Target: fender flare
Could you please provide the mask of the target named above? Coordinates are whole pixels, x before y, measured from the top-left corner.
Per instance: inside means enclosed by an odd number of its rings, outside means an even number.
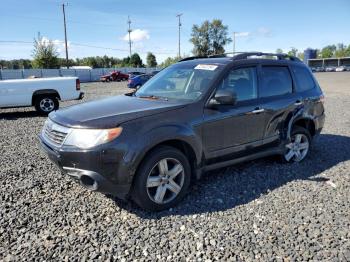
[[[135,157],[133,161],[135,164],[133,168],[135,168],[135,172],[142,161],[149,152],[158,145],[171,141],[177,140],[182,142],[190,146],[193,151],[195,158],[195,165],[198,166],[202,163],[202,144],[200,140],[191,130],[191,129],[183,125],[177,125],[167,124],[169,125],[164,125],[155,129],[150,130],[142,135],[142,140],[144,141],[142,144],[142,151],[138,155],[137,153],[133,156]]]

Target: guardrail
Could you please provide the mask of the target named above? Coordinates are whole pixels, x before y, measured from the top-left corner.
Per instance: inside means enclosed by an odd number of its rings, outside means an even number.
[[[155,70],[159,70],[156,68],[99,68],[95,69],[4,69],[0,70],[0,80],[15,79],[23,79],[27,78],[31,76],[40,77],[55,77],[74,76],[79,77],[81,82],[88,82],[99,81],[100,76],[104,75],[112,71],[120,71],[126,73],[136,71],[146,73],[150,73]]]

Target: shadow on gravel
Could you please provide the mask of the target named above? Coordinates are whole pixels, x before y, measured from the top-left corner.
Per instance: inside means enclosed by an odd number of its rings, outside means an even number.
[[[35,111],[23,111],[21,112],[6,112],[0,113],[0,120],[15,120],[23,118],[44,117]]]
[[[307,159],[301,163],[289,164],[284,164],[280,163],[273,157],[258,160],[236,165],[223,169],[214,171],[204,175],[201,180],[195,183],[185,199],[173,209],[156,213],[151,213],[141,210],[133,204],[116,200],[116,205],[140,217],[147,219],[158,219],[165,216],[198,214],[229,210],[257,199],[261,196],[270,192],[290,182],[297,180],[307,180],[311,183],[324,183],[332,178],[330,177],[318,176],[323,172],[342,162],[346,161],[350,159],[350,137],[328,134],[322,134],[315,139],[311,152]]]

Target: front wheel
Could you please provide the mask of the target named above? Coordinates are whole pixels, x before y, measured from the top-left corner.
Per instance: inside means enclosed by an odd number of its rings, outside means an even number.
[[[297,126],[293,128],[291,135],[291,139],[290,143],[286,144],[286,151],[284,155],[283,156],[283,160],[286,162],[300,162],[304,160],[307,156],[309,152],[311,144],[311,136],[308,130],[302,127]]]
[[[35,107],[38,113],[43,114],[48,114],[53,111],[58,109],[59,107],[59,103],[57,98],[53,96],[46,96],[44,95],[37,98],[36,97],[35,103]]]
[[[141,164],[139,169],[135,177],[134,185],[132,191],[132,199],[142,208],[151,211],[157,211],[167,209],[178,203],[184,196],[190,184],[191,172],[190,165],[185,155],[177,149],[166,146],[162,146],[152,151]]]

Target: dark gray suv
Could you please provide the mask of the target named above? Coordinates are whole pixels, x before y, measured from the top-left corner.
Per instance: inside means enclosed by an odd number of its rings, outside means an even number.
[[[187,58],[161,71],[138,90],[132,93],[85,103],[65,108],[50,114],[39,137],[42,146],[52,161],[56,163],[64,173],[75,179],[88,189],[114,195],[120,198],[133,200],[141,207],[148,210],[159,210],[169,208],[182,199],[189,187],[192,180],[200,177],[203,172],[241,162],[271,155],[280,155],[283,162],[299,162],[307,157],[313,137],[321,131],[325,119],[323,94],[311,71],[297,58],[282,54],[242,53],[229,57]]]

